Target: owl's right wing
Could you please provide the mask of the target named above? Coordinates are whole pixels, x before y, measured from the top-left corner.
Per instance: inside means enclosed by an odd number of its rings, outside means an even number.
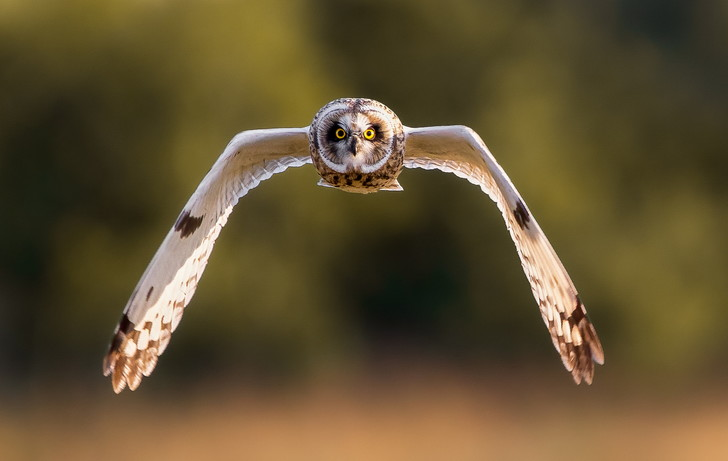
[[[583,380],[588,383],[592,382],[595,362],[603,365],[604,356],[601,344],[574,285],[553,248],[513,184],[477,134],[470,128],[463,126],[442,126],[422,128],[405,128],[406,140],[404,166],[411,168],[436,169],[457,175],[480,187],[498,205],[515,245],[524,271],[530,283],[533,294],[537,301],[544,321],[551,335],[554,346],[561,356],[564,365],[578,384]]]
[[[114,391],[118,393],[128,385],[131,390],[137,389],[143,375],[149,376],[166,346],[196,288],[216,239],[238,200],[262,181],[290,167],[297,167],[311,162],[307,133],[308,127],[303,128],[256,130],[242,132],[233,138],[187,203],[139,281],[124,310],[103,365],[104,374],[111,377]]]

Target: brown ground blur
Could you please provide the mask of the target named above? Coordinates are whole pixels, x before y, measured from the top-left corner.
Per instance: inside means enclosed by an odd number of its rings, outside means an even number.
[[[534,375],[501,382],[429,368],[375,379],[369,378],[328,379],[299,386],[264,390],[259,386],[235,389],[231,379],[226,386],[206,385],[192,391],[184,387],[161,393],[148,383],[136,392],[114,396],[111,390],[91,397],[60,390],[31,398],[30,411],[4,412],[0,419],[0,438],[4,460],[104,460],[129,459],[141,460],[232,459],[269,460],[569,460],[651,459],[656,460],[728,460],[728,398],[706,389],[678,398],[661,396],[645,390],[618,390],[604,379],[591,387],[576,387],[561,375]]]

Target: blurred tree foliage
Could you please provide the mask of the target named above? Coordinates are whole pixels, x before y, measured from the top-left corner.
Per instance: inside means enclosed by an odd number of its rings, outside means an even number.
[[[568,268],[604,340],[608,365],[599,373],[679,375],[709,371],[728,359],[727,248],[726,123],[728,116],[728,7],[721,1],[604,0],[597,2],[519,0],[506,2],[472,0],[367,2],[356,0],[269,1],[71,0],[63,2],[4,0],[0,3],[0,148],[0,361],[19,378],[96,371],[115,323],[139,276],[185,201],[234,133],[249,128],[307,125],[318,108],[335,97],[362,96],[378,99],[393,108],[407,125],[468,124],[481,134],[529,203]],[[557,361],[498,211],[478,189],[452,176],[411,170],[401,176],[406,192],[358,196],[315,187],[316,173],[309,167],[273,177],[241,201],[222,235],[195,298],[162,362],[167,374],[179,367],[207,370],[248,369],[272,374],[357,366],[394,354],[413,354],[484,366],[513,359]]]

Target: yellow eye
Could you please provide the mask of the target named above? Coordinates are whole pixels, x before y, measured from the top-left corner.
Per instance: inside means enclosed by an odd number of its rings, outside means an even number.
[[[367,140],[373,140],[375,137],[376,133],[374,129],[372,128],[367,128],[363,133],[364,138]]]
[[[345,138],[347,133],[346,132],[343,128],[337,128],[334,134],[336,138],[340,140],[344,139]]]

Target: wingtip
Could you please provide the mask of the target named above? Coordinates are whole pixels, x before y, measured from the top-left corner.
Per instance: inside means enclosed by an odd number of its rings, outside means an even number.
[[[583,382],[588,385],[591,385],[593,381],[593,373],[591,373],[583,376]],[[577,384],[579,384],[578,382]]]
[[[596,363],[600,365],[604,365],[605,362],[604,355],[603,351],[600,350],[600,351],[592,353],[592,360]]]
[[[594,362],[591,361],[591,359],[585,359],[589,361],[585,363],[578,364],[571,369],[571,374],[574,381],[577,385],[584,383],[588,385],[592,385],[594,374]]]
[[[144,368],[144,364],[138,359],[121,355],[112,351],[107,356],[104,360],[104,376],[110,376],[113,390],[116,394],[120,394],[126,387],[133,392],[140,386],[143,376],[148,376],[144,371],[152,371]]]
[[[585,337],[589,346],[591,360],[596,363],[600,365],[604,365],[605,360],[604,351],[598,336],[594,327],[589,321],[585,328],[581,328],[588,333]]]
[[[126,382],[123,380],[119,381],[112,381],[112,386],[114,393],[118,395],[119,394],[124,390],[126,386]]]
[[[115,393],[119,395],[127,386],[130,390],[134,390],[139,386],[141,379],[141,372],[132,357],[128,357],[122,352],[128,343],[128,336],[117,332],[115,338],[103,360],[102,370],[105,377],[111,377],[112,387]]]

